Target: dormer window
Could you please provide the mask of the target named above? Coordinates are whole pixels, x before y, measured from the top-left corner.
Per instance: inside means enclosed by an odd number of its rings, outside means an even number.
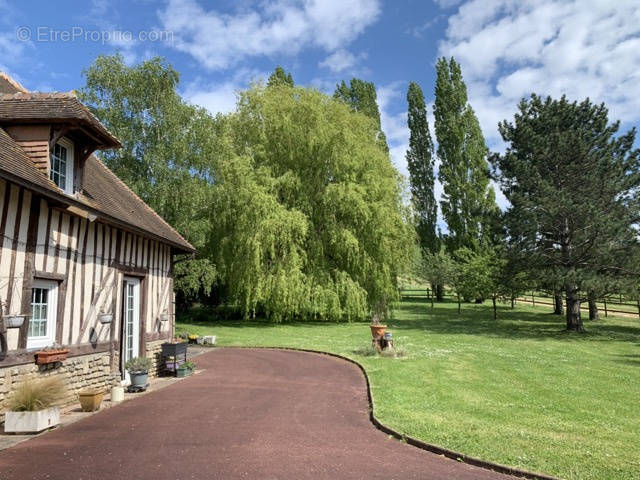
[[[50,179],[62,190],[68,194],[73,194],[73,165],[74,161],[73,148],[73,143],[65,138],[61,138],[54,146],[50,155]]]

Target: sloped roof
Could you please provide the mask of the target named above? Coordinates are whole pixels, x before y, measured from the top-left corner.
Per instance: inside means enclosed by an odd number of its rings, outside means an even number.
[[[24,185],[63,204],[77,206],[92,212],[106,221],[155,238],[184,252],[194,252],[194,247],[147,205],[96,157],[92,155],[87,160],[85,164],[83,194],[69,195],[64,193],[44,174],[38,169],[22,148],[8,135],[4,129],[0,128],[0,176]]]
[[[5,73],[0,71],[0,93],[7,93],[26,92],[27,90],[14,79],[9,76]]]
[[[102,142],[101,148],[117,148],[121,147],[119,140],[92,114],[88,108],[79,101],[73,92],[57,93],[25,92],[0,94],[0,124],[34,122],[57,123],[73,122],[81,124],[97,134]]]

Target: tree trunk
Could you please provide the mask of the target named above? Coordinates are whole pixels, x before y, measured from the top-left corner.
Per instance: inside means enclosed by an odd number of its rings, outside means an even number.
[[[492,297],[493,309],[493,319],[496,320],[497,320],[497,312],[496,297],[494,296]]]
[[[579,332],[584,331],[582,320],[580,314],[580,300],[578,294],[578,288],[574,285],[566,287],[566,326],[567,330]]]
[[[514,309],[515,305],[515,298],[513,295],[511,298],[511,309]]]
[[[594,321],[600,320],[599,319],[599,315],[595,295],[589,292],[588,296],[589,316],[589,320]]]
[[[555,294],[554,292],[554,310],[553,314],[556,315],[560,315],[560,316],[564,315],[564,310],[563,301],[561,293],[556,292]]]
[[[458,310],[458,314],[462,313],[461,312],[461,298],[460,294],[457,294]]]
[[[444,289],[443,285],[437,285],[436,288],[436,299],[439,303],[440,302],[443,300],[444,293]]]

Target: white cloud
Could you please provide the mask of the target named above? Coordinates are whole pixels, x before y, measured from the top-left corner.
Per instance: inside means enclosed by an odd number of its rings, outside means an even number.
[[[365,28],[375,22],[380,13],[379,0],[277,0],[260,3],[261,8],[247,8],[232,14],[224,14],[212,9],[205,9],[195,0],[170,0],[166,8],[158,13],[162,23],[162,29],[172,31],[175,37],[169,45],[194,57],[204,67],[211,70],[224,69],[239,63],[245,58],[278,54],[296,54],[304,48],[315,47],[331,53],[343,48],[363,32]]]
[[[440,44],[439,55],[453,56],[460,62],[468,88],[471,103],[477,113],[490,147],[501,148],[497,127],[499,121],[512,118],[519,100],[533,92],[558,97],[565,94],[572,100],[581,100],[587,97],[596,102],[605,102],[610,109],[610,118],[633,122],[640,118],[640,3],[632,0],[613,2],[597,0],[471,0],[461,6],[449,20],[446,37]]]
[[[240,85],[230,81],[225,82],[204,84],[200,83],[193,83],[187,86],[184,96],[190,103],[203,107],[213,114],[218,113],[227,113],[235,109],[236,101],[236,92],[241,89]]]
[[[347,69],[351,67],[355,64],[356,58],[353,54],[346,50],[342,49],[336,51],[319,63],[319,66],[327,68],[334,72],[340,72]]]
[[[235,109],[238,92],[248,88],[252,82],[264,81],[268,74],[257,70],[243,69],[238,69],[231,77],[219,82],[208,82],[202,78],[198,78],[194,81],[188,84],[182,95],[185,99],[191,103],[205,108],[213,114],[220,113],[228,113]]]

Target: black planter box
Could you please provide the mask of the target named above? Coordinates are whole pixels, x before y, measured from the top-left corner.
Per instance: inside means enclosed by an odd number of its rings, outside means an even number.
[[[185,342],[180,342],[178,343],[165,343],[161,345],[162,349],[162,356],[166,358],[167,357],[177,357],[182,355],[186,355],[187,351],[188,344]]]

